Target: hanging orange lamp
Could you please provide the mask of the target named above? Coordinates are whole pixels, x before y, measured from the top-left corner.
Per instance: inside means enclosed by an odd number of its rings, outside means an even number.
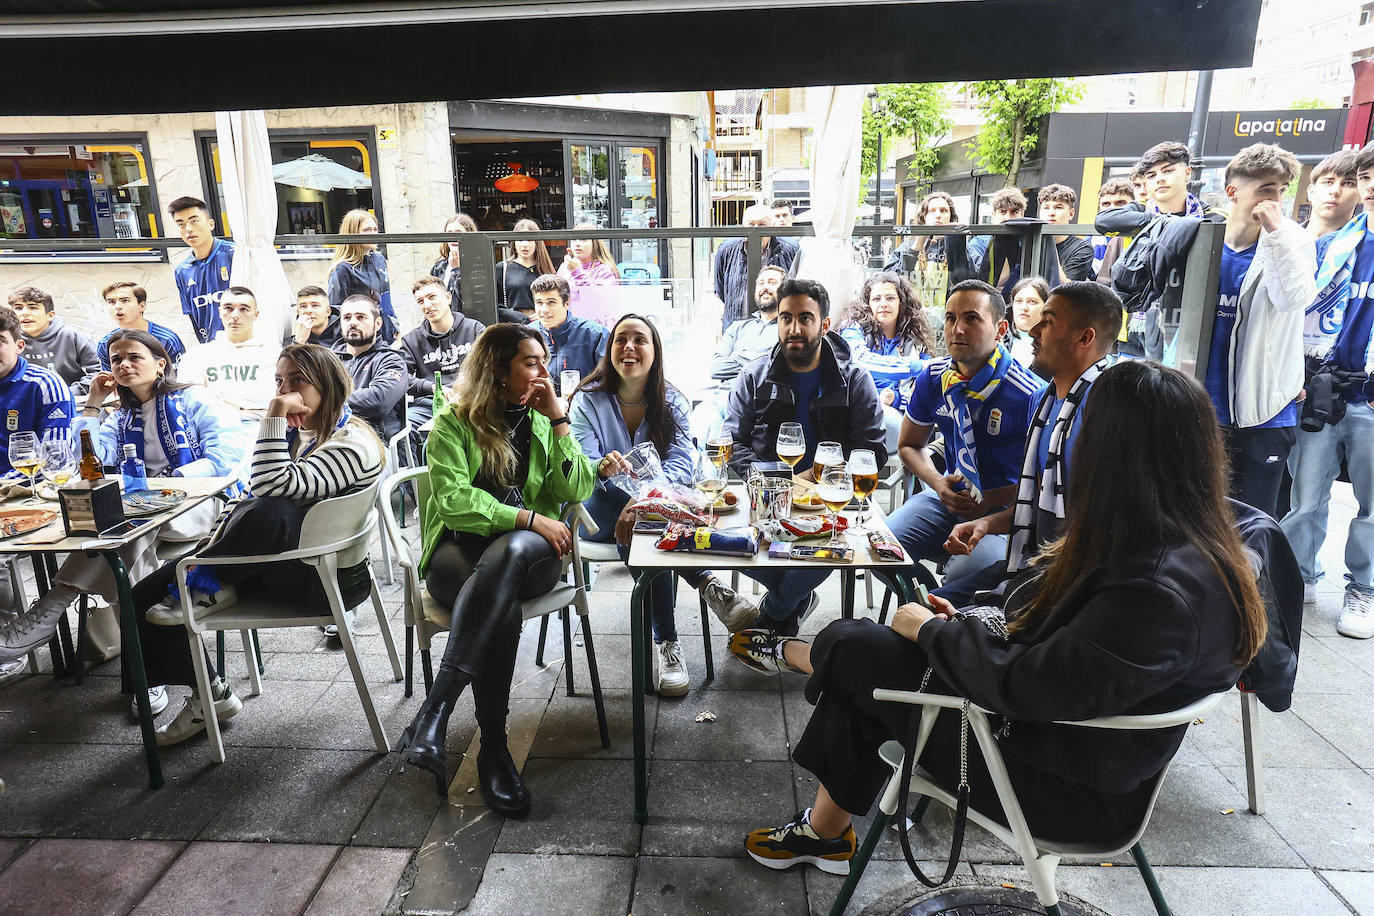
[[[507,167],[511,169],[511,174],[496,180],[493,185],[497,190],[507,193],[523,193],[532,191],[539,187],[539,180],[522,172],[523,165],[519,162],[506,162]]]

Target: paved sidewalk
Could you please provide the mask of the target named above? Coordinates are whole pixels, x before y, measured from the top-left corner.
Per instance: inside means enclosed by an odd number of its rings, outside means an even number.
[[[720,625],[712,620],[716,679],[706,686],[695,597],[683,589],[678,624],[694,684],[684,699],[649,701],[651,821],[644,828],[632,823],[627,605],[630,579],[622,568],[605,567],[591,592],[592,626],[611,726],[612,748],[600,749],[580,635],[572,663],[577,695],[566,696],[561,631],[551,626],[544,669],[533,665],[538,624],[526,627],[510,721],[510,741],[536,800],[528,820],[507,822],[485,810],[472,786],[475,728],[466,696],[452,719],[449,748],[453,784],[442,802],[429,776],[376,754],[343,656],[316,631],[264,631],[265,687],[225,729],[227,761],[215,766],[202,739],[163,752],[167,788],[150,792],[127,699],[118,694],[118,662],[96,667],[83,687],[42,674],[0,686],[0,913],[374,914],[379,913],[826,913],[840,880],[806,868],[778,874],[756,866],[742,852],[745,831],[784,819],[809,802],[815,781],[787,757],[809,714],[798,677],[764,679],[726,658]],[[1144,841],[1176,914],[1374,914],[1374,730],[1369,713],[1374,684],[1374,645],[1335,634],[1341,583],[1328,580],[1307,616],[1294,709],[1263,716],[1269,813],[1260,818],[1247,812],[1239,708],[1233,698],[1188,733]],[[1059,869],[1060,890],[1114,915],[1154,913],[1138,875],[1127,860],[1071,864]],[[881,844],[849,912],[896,913],[919,892],[892,835]],[[392,681],[375,621],[359,616],[358,640],[375,703],[393,741],[419,704]],[[971,827],[962,874],[1029,886],[1011,852]],[[1337,485],[1325,564],[1339,570],[1345,527],[1354,510],[1348,487]],[[919,848],[937,855],[948,849],[949,814],[934,811],[917,833]],[[807,632],[836,617],[838,583],[822,589],[822,607]],[[403,646],[399,586],[382,586],[398,644]],[[229,670],[238,693],[249,691],[242,658],[230,638]],[[182,705],[175,690],[165,719]]]

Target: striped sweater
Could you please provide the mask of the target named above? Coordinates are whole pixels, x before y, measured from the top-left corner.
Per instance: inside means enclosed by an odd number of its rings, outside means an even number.
[[[369,485],[381,475],[385,462],[381,443],[364,422],[355,417],[302,459],[298,457],[313,440],[306,441],[304,436],[298,438],[294,451],[288,444],[286,418],[268,417],[261,420],[250,471],[251,493],[256,497],[286,497],[304,506]]]

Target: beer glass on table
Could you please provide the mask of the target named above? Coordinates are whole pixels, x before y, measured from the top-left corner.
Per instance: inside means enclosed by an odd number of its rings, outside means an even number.
[[[775,449],[778,459],[788,464],[793,470],[793,476],[795,482],[795,466],[805,456],[806,444],[802,425],[797,422],[783,422],[779,428]]]
[[[849,502],[853,494],[854,484],[852,474],[844,462],[827,465],[824,472],[817,482],[816,495],[831,512],[832,526],[831,538],[825,546],[832,547],[841,545],[843,541],[839,536],[839,513]]]
[[[875,453],[867,449],[856,449],[851,452],[848,462],[848,467],[853,479],[853,496],[860,501],[860,508],[855,527],[855,532],[861,532],[868,517],[869,499],[876,488],[878,479],[878,470]]]

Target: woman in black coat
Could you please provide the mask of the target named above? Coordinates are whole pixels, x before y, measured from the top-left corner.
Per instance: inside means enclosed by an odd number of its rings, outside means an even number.
[[[1187,376],[1153,363],[1129,360],[1102,373],[1088,393],[1068,491],[1065,531],[1022,576],[1006,584],[1003,606],[1010,638],[998,637],[978,618],[952,618],[955,608],[938,598],[900,608],[889,629],[867,620],[839,620],[824,628],[813,644],[746,631],[736,635],[731,649],[753,667],[810,674],[806,695],[817,707],[792,756],[821,782],[814,805],[783,826],[756,831],[745,840],[748,853],[761,864],[780,869],[805,861],[842,875],[856,846],[850,817],[867,813],[891,771],[876,755],[881,742],[904,735],[913,707],[872,700],[874,687],[917,690],[928,665],[933,670],[927,691],[962,696],[1006,718],[1008,730],[999,743],[1032,833],[1049,839],[1087,841],[1114,837],[1140,822],[1157,776],[1179,747],[1186,727],[1144,732],[1074,728],[1053,722],[1170,711],[1234,685],[1266,636],[1266,614],[1227,501],[1227,460],[1214,412],[1204,390]],[[959,715],[941,715],[920,764],[942,784],[956,786],[959,772]],[[974,742],[969,743],[970,805],[1002,820],[993,784]]]

